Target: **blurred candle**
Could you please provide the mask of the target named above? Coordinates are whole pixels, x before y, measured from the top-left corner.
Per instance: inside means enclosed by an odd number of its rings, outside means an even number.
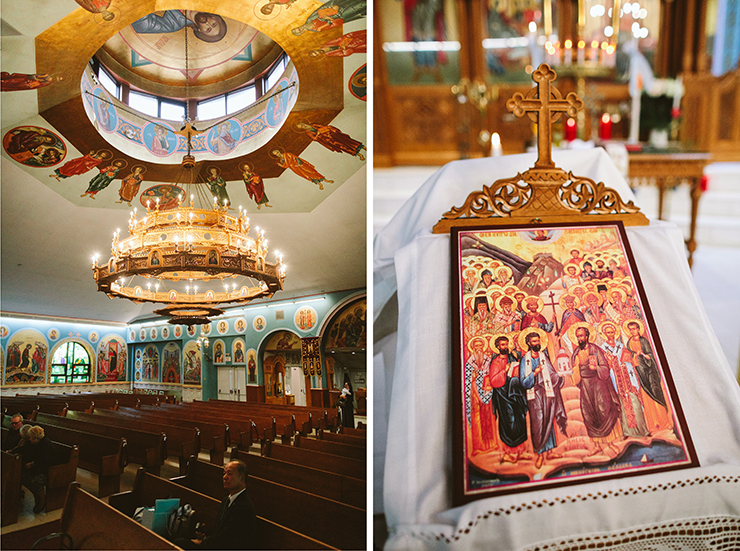
[[[502,156],[502,147],[500,137],[498,133],[494,132],[491,138],[491,146],[490,157],[498,157]]]
[[[565,129],[565,139],[569,142],[575,140],[577,136],[577,125],[576,120],[572,118],[568,118],[566,122]]]
[[[577,61],[579,65],[580,65],[584,64],[585,60],[585,47],[586,45],[584,40],[579,40],[579,41],[577,45],[578,48],[577,53]]]
[[[591,46],[591,48],[589,52],[589,61],[596,63],[598,61],[599,43],[598,41],[592,41]]]
[[[572,63],[572,41],[569,39],[565,41],[564,60],[565,65],[571,65]]]
[[[610,115],[606,113],[602,115],[600,123],[600,129],[599,136],[601,140],[610,140],[612,135],[612,123]]]

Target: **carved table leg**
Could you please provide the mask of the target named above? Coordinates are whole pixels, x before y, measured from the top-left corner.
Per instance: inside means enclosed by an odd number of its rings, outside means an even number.
[[[698,208],[699,200],[702,194],[701,185],[701,178],[694,177],[689,179],[691,188],[691,216],[689,238],[687,245],[689,253],[688,261],[691,268],[693,261],[693,253],[696,249],[697,245],[695,239],[696,222],[698,213]]]

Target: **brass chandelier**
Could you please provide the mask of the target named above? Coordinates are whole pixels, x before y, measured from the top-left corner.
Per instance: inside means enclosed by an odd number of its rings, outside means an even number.
[[[237,216],[228,214],[228,202],[222,206],[216,199],[212,209],[195,208],[192,194],[189,206],[183,206],[181,194],[177,208],[161,210],[159,200],[147,206],[146,215],[137,220],[135,208],[129,219],[129,237],[120,239],[120,229],[114,233],[111,248],[111,257],[106,264],[97,265],[97,255],[93,259],[92,268],[98,291],[104,292],[110,297],[124,298],[137,303],[162,303],[167,305],[154,313],[171,317],[168,323],[190,325],[208,323],[210,317],[222,314],[225,304],[244,304],[258,298],[268,298],[283,288],[286,271],[282,255],[276,251],[274,264],[266,261],[268,250],[263,230],[257,229],[255,238],[249,235],[250,226],[246,211],[240,208]],[[207,284],[222,283],[223,289],[198,289],[198,281]],[[133,284],[135,275],[152,280],[143,286]],[[231,281],[241,276],[248,278],[248,283],[239,286]],[[179,282],[179,288],[170,287]]]

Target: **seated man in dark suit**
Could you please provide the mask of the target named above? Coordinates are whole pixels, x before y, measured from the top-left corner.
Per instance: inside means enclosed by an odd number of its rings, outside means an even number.
[[[23,417],[20,413],[16,413],[11,418],[11,427],[6,437],[2,443],[2,451],[9,451],[17,446],[21,441],[20,430],[23,425]]]
[[[256,516],[253,504],[246,492],[247,468],[245,463],[241,461],[231,461],[224,466],[223,484],[229,495],[221,503],[215,526],[208,535],[196,532],[197,538],[192,540],[176,540],[175,544],[186,549],[210,549],[214,550],[231,549],[250,549],[258,541]]]

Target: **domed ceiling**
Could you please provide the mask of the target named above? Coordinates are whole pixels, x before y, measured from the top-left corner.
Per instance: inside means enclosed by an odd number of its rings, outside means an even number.
[[[284,253],[289,269],[282,297],[365,286],[366,0],[224,0],[219,2],[154,0],[67,0],[57,3],[32,0],[3,5],[2,18],[2,193],[2,310],[71,316],[124,321],[147,314],[147,307],[97,297],[89,270],[89,257],[110,247],[110,234],[118,227],[126,227],[129,211],[149,198],[172,196],[182,178],[181,160],[190,145],[195,158],[194,176],[207,189],[209,177],[224,182],[232,206],[242,205]],[[222,94],[264,77],[285,52],[287,59],[273,87],[262,90],[254,105],[224,117],[194,122],[189,144],[183,123],[141,115],[106,91],[89,67],[93,56],[132,88],[164,97],[197,99]]]

